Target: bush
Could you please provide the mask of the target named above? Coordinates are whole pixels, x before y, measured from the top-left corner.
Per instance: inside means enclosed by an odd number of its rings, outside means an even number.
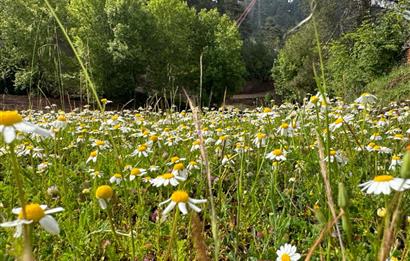
[[[330,89],[337,95],[345,98],[354,97],[365,89],[363,88],[374,79],[388,73],[398,63],[402,51],[402,47],[409,33],[408,24],[403,18],[394,13],[388,12],[375,21],[368,20],[361,25],[358,29],[350,33],[345,34],[342,38],[332,43],[329,50],[329,58],[327,63],[327,67],[330,77]]]

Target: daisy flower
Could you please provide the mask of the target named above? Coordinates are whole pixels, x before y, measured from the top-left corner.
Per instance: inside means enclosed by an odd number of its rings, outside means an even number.
[[[373,134],[370,138],[370,140],[379,141],[377,140],[382,140],[382,136],[381,138],[380,133],[377,133],[377,132]]]
[[[330,149],[330,162],[332,163],[336,161],[337,162],[343,164],[343,165],[347,163],[347,159],[339,152],[341,151],[337,151],[332,149],[331,151]],[[326,157],[325,161],[326,161],[329,159]]]
[[[200,212],[201,210],[200,208],[195,205],[196,204],[201,203],[205,203],[208,201],[205,199],[196,199],[190,198],[187,192],[185,191],[180,190],[173,192],[170,199],[165,200],[158,205],[161,206],[167,203],[169,203],[169,204],[164,210],[162,213],[163,216],[166,216],[169,212],[173,210],[177,204],[179,209],[184,215],[188,213],[187,209],[187,205],[196,212]]]
[[[196,140],[192,143],[192,145],[190,151],[192,152],[200,149],[200,140],[198,139]]]
[[[103,186],[99,186],[96,191],[96,197],[98,200],[99,204],[102,209],[106,209],[107,207],[108,202],[110,201],[113,195],[113,189],[108,185],[101,185]]]
[[[161,148],[160,137],[154,134],[152,135],[148,138],[148,140],[147,144],[152,147],[155,144],[157,144],[159,148]]]
[[[215,143],[215,145],[220,145],[224,144],[228,145],[229,144],[228,139],[228,135],[223,135],[218,138],[218,139]]]
[[[64,114],[62,114],[58,116],[56,120],[52,124],[54,128],[59,129],[65,128],[67,125],[67,119]]]
[[[93,179],[97,178],[101,178],[103,174],[104,173],[98,170],[90,169],[88,171],[89,173]]]
[[[376,102],[377,101],[377,97],[371,94],[367,93],[363,93],[360,97],[355,100],[356,103],[367,104],[372,104]]]
[[[142,144],[138,146],[137,149],[132,152],[130,156],[147,157],[150,152],[151,152],[148,147],[147,144]]]
[[[180,158],[177,156],[173,156],[172,158],[171,156],[170,162],[167,163],[168,166],[170,166],[174,164],[180,163],[186,160],[186,158]]]
[[[173,166],[172,174],[177,175],[175,176],[179,176],[186,177],[188,173],[188,171],[185,167],[183,163],[178,163]]]
[[[116,173],[110,178],[109,182],[110,180],[110,183],[116,183],[117,185],[120,184],[123,179],[122,175],[120,173]]]
[[[289,125],[290,124],[283,122],[285,123],[283,123],[278,127],[277,132],[279,134],[282,136],[288,137],[292,137],[293,135],[293,127]]]
[[[146,174],[146,170],[141,168],[132,168],[130,172],[130,178],[129,176],[130,181],[134,180],[136,176],[141,176],[145,174]]]
[[[266,155],[266,159],[267,158],[274,161],[285,161],[286,159],[286,151],[279,149],[275,149]]]
[[[297,249],[296,247],[291,245],[292,244],[284,244],[286,245],[282,245],[279,250],[278,249],[276,253],[278,256],[276,260],[277,261],[296,261],[300,259],[301,257],[301,256],[298,252],[297,254]]]
[[[53,133],[47,130],[25,121],[23,121],[23,117],[16,111],[0,111],[0,134],[2,132],[5,143],[9,144],[9,143],[13,142],[16,137],[16,131],[19,131],[27,133],[34,133],[46,137],[52,137]]]
[[[150,180],[150,183],[155,187],[165,186],[169,185],[176,186],[179,184],[179,181],[184,181],[187,179],[184,177],[179,176],[171,173],[167,173]]]
[[[406,179],[398,178],[396,178],[390,175],[380,175],[375,177],[374,178],[374,179],[366,182],[359,185],[360,186],[362,191],[366,192],[368,194],[373,194],[378,195],[382,193],[386,195],[390,194],[392,189],[396,191],[403,191],[410,188],[410,180]]]
[[[40,205],[35,203],[31,203],[24,206],[25,213],[25,218],[23,218],[23,213],[22,208],[14,208],[11,213],[18,215],[18,219],[13,221],[0,224],[1,227],[16,227],[16,231],[13,237],[20,237],[22,234],[23,224],[29,224],[38,222],[45,230],[51,234],[59,234],[60,230],[57,222],[50,214],[63,211],[64,209],[60,207],[49,209],[47,210],[47,205]]]
[[[92,146],[97,148],[97,149],[101,150],[109,148],[109,145],[106,141],[97,139],[93,141]]]
[[[267,135],[263,133],[259,132],[258,132],[252,142],[253,142],[253,144],[257,147],[255,148],[260,148],[265,146],[266,145]]]
[[[398,165],[399,167],[402,163],[402,160],[400,156],[396,155],[393,155],[391,161],[391,163],[389,167],[389,170],[395,170]]]
[[[97,160],[98,155],[98,151],[94,150],[96,151],[92,151],[89,156],[86,162],[87,165],[90,161],[91,161],[95,163]]]
[[[198,166],[198,162],[194,161],[190,161],[187,167],[188,170],[199,169],[200,169],[199,164]]]
[[[224,156],[221,163],[222,163],[223,167],[225,165],[232,165],[236,162],[234,161],[235,155],[231,155],[227,154],[229,155],[224,155]]]

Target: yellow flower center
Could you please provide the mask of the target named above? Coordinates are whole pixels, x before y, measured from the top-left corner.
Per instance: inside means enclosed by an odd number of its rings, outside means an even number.
[[[0,125],[10,126],[20,122],[22,122],[22,116],[16,111],[0,111]]]
[[[394,137],[397,138],[402,139],[404,137],[403,134],[395,134]]]
[[[195,140],[193,143],[193,145],[200,145],[200,140],[198,139],[199,140]]]
[[[144,143],[143,145],[139,145],[137,149],[139,152],[142,152],[147,150],[147,147]]]
[[[173,168],[175,170],[179,170],[177,171],[182,170],[184,169],[184,167],[183,163],[177,163],[179,164],[175,164]]]
[[[222,136],[221,137],[220,135],[219,140],[224,141],[227,139],[227,136],[225,135]]]
[[[330,153],[331,156],[335,156],[336,155],[336,151],[335,150],[331,150]]]
[[[289,128],[289,124],[285,123],[282,123],[280,127],[283,129],[288,129]]]
[[[400,156],[394,155],[393,157],[392,155],[392,160],[396,160],[396,161],[401,159]]]
[[[100,140],[96,140],[96,142],[95,142],[97,146],[101,146],[105,144],[105,141]]]
[[[373,181],[378,182],[386,182],[390,181],[394,179],[394,177],[390,175],[380,175],[375,177],[374,177]]]
[[[285,253],[286,254],[282,254],[281,259],[281,261],[290,261],[291,260],[289,255]]]
[[[190,161],[189,164],[193,166],[197,165],[197,162],[195,161]]]
[[[122,179],[122,175],[118,173],[115,173],[113,176],[120,179],[121,177]]]
[[[162,178],[165,179],[170,179],[174,177],[175,176],[171,173],[167,173],[159,176]]]
[[[373,150],[378,151],[382,148],[381,147],[377,145],[376,144],[373,148]]]
[[[172,194],[171,199],[173,201],[177,203],[184,202],[188,202],[189,197],[187,193],[187,192],[181,190],[177,190],[179,191],[176,191]]]
[[[138,168],[134,168],[132,169],[131,170],[131,175],[135,175],[133,176],[140,175],[141,174],[141,170]]]
[[[159,141],[158,140],[158,136],[154,135],[152,135],[152,137],[151,135],[149,139],[153,142]]]
[[[281,149],[276,149],[271,152],[276,156],[281,156],[282,154],[282,153]]]
[[[312,103],[316,103],[320,100],[319,99],[317,96],[311,96],[310,98],[310,102]]]
[[[110,186],[106,185],[101,185],[103,186],[99,186],[96,191],[96,198],[105,199],[110,199],[113,195],[113,190]]]
[[[97,155],[97,151],[93,151],[90,153],[90,157],[96,157]]]
[[[105,98],[103,98],[102,100],[101,98],[101,103],[104,104],[105,104],[109,101]]]
[[[333,123],[336,124],[342,124],[343,122],[343,118],[339,118]]]
[[[39,204],[31,203],[32,204],[27,204],[25,207],[26,216],[26,220],[33,220],[33,221],[37,222],[45,216],[45,212],[44,211],[40,206]],[[23,213],[21,210],[19,214],[19,219],[23,219]]]
[[[58,121],[62,121],[63,122],[67,121],[66,117],[63,115],[59,115],[57,118]]]
[[[373,148],[376,144],[372,142],[368,144],[368,148],[369,147]]]
[[[257,133],[256,137],[258,137],[256,138],[260,140],[266,138],[266,134],[262,133],[258,132],[260,133]]]
[[[267,113],[272,112],[271,108],[265,107],[263,110],[264,113]]]
[[[117,115],[115,115],[110,118],[114,121],[118,120],[119,116]]]
[[[175,156],[171,158],[171,163],[176,163],[180,158],[177,156]]]

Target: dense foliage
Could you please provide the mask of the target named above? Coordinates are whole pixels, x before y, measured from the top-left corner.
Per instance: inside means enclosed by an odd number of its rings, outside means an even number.
[[[360,26],[357,30],[346,34],[338,40],[333,42],[329,48],[328,71],[331,78],[330,85],[330,89],[337,95],[347,97],[363,91],[366,85],[378,77],[388,73],[392,67],[400,62],[403,52],[402,48],[409,35],[409,23],[401,16],[389,12],[375,21],[368,20]]]
[[[143,1],[135,0],[111,1],[60,0],[52,2],[58,15],[66,27],[99,92],[111,98],[126,101],[134,97],[137,90],[142,90],[150,94],[157,93],[170,97],[183,87],[194,92],[199,89],[200,73],[200,57],[203,56],[203,97],[207,101],[213,100],[217,102],[224,91],[232,92],[242,84],[244,73],[244,67],[241,55],[242,41],[235,23],[227,17],[214,10],[197,12],[194,8],[189,7],[185,1],[179,0],[166,1],[162,0]],[[48,94],[85,93],[86,83],[78,69],[74,56],[56,24],[42,1],[5,1],[0,2],[5,7],[0,10],[0,40],[2,45],[0,67],[2,78],[5,82],[12,82],[16,90],[42,89]],[[58,90],[55,86],[62,86]]]
[[[276,93],[286,99],[300,100],[307,93],[314,93],[317,87],[314,77],[314,68],[318,72],[320,71],[318,51],[315,33],[313,29],[313,23],[317,25],[320,44],[322,50],[325,75],[328,80],[329,89],[335,95],[343,96],[347,99],[362,92],[367,84],[389,72],[393,67],[401,62],[403,55],[403,48],[410,35],[409,29],[409,21],[405,19],[403,13],[400,9],[384,10],[377,7],[372,7],[364,1],[328,1],[318,2],[314,14],[314,18],[304,25],[287,39],[284,46],[280,51],[272,69],[272,76],[275,81]]]

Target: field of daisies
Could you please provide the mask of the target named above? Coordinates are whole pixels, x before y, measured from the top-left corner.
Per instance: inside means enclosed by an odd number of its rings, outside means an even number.
[[[409,260],[410,232],[410,146],[410,102],[392,103],[386,107],[380,107],[377,97],[365,93],[350,104],[321,95],[309,97],[303,105],[289,104],[241,110],[232,107],[215,109],[193,107],[193,111],[172,109],[162,111],[151,108],[117,111],[92,110],[87,106],[68,112],[59,111],[53,107],[35,111],[0,111],[0,256],[2,260],[139,260],[380,260]]]

